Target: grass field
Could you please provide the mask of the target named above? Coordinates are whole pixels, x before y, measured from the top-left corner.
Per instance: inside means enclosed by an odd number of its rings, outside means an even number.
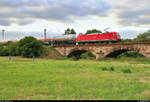
[[[11,62],[8,61],[8,57],[0,57],[0,100],[150,100],[150,59],[142,58],[131,58],[109,59],[104,59],[99,61],[85,60],[81,60],[75,61],[67,59],[68,60],[57,60],[35,59],[35,62],[32,62],[32,59],[28,59],[17,57],[13,57]],[[127,69],[131,70],[131,73],[124,73],[122,70]],[[108,70],[112,67],[115,70]],[[106,68],[107,70],[102,70]]]

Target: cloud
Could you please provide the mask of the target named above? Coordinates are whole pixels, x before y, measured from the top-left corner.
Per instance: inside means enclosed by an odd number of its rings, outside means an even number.
[[[14,21],[8,20],[10,19],[0,18],[0,25],[4,26],[8,26]]]
[[[7,26],[12,24],[13,23],[21,25],[24,24],[22,25],[30,24],[29,20],[31,23],[32,23],[37,20],[41,19],[51,21],[69,22],[73,22],[74,21],[74,17],[86,17],[92,15],[102,16],[106,16],[110,13],[108,13],[111,7],[108,2],[107,2],[104,0],[37,0],[10,0],[0,0],[0,10],[1,8],[0,15],[0,19],[4,19],[2,18],[8,19],[8,22],[4,21],[0,23],[0,25],[3,25]],[[28,19],[28,20],[24,20],[24,19]],[[4,22],[4,24],[2,23]]]
[[[122,1],[115,4],[114,2],[111,2],[112,8],[113,8],[112,11],[116,16],[117,18],[118,24],[125,26],[141,26],[150,25],[150,11],[149,0],[120,0]],[[115,0],[110,0],[113,1]]]
[[[39,20],[55,21],[62,22],[73,22],[78,18],[84,18],[84,17],[88,18],[89,16],[108,17],[111,15],[109,14],[115,14],[117,23],[123,26],[145,26],[150,25],[150,11],[149,0],[123,0],[119,1],[113,0],[37,0],[8,0],[0,0],[0,25],[5,26],[9,26],[12,24],[25,25],[30,24]]]
[[[42,32],[28,32],[14,31],[5,31],[5,36],[4,34],[5,41],[10,41],[19,40],[27,36],[32,36],[38,39],[43,38],[44,38],[44,33]],[[57,33],[52,32],[48,32],[47,34],[47,38],[51,38],[62,35]],[[2,40],[2,36],[0,36],[0,42]]]
[[[35,21],[32,19],[22,19],[24,20],[20,19],[15,21],[17,22],[16,23],[20,25],[24,25],[31,24]]]

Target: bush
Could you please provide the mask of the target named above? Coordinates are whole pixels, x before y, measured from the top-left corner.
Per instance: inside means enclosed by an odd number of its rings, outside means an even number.
[[[131,73],[131,70],[129,69],[123,69],[122,72],[125,73]]]
[[[102,67],[103,72],[104,71],[109,70],[105,67]]]
[[[114,71],[115,70],[114,67],[110,67],[109,69],[110,71]]]
[[[69,58],[71,59],[69,60],[74,61],[78,61],[80,59],[74,56],[73,56]]]
[[[42,49],[43,49],[42,45],[42,41],[37,40],[33,37],[31,36],[27,36],[29,37],[26,37],[20,40],[18,44],[19,48],[19,54],[24,57],[25,57],[40,56],[42,53]]]
[[[49,46],[49,49],[55,51],[55,48],[53,46]]]
[[[40,57],[44,57],[48,56],[50,48],[49,50],[49,47],[44,45],[42,49]]]
[[[115,70],[114,67],[106,68],[107,67],[102,67],[102,70],[105,71],[114,71]]]
[[[80,55],[81,59],[95,59],[96,57],[90,52],[88,51],[82,54],[81,53],[81,57]]]
[[[135,51],[130,51],[123,53],[117,57],[120,57],[118,58],[123,57],[134,57],[132,58],[141,57],[145,57],[143,55]]]

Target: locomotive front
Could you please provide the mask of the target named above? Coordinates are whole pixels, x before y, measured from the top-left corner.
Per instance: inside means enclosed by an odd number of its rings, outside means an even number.
[[[87,44],[92,43],[102,43],[107,42],[105,43],[112,42],[117,42],[121,41],[119,33],[115,32],[106,32],[102,33],[96,33],[86,34],[82,35],[84,34],[79,34],[76,39],[77,46],[79,44],[84,44],[89,43]]]

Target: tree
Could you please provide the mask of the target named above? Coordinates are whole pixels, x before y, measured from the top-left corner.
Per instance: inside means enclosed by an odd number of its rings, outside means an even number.
[[[72,28],[70,34],[76,34],[75,30],[73,29]]]
[[[2,46],[0,46],[0,56],[8,56],[9,54],[9,50],[7,46],[6,47]]]
[[[18,56],[19,54],[19,47],[17,42],[9,42],[8,41],[7,46],[9,49],[9,55],[14,56]]]
[[[42,52],[42,41],[37,40],[33,37],[31,36],[27,36],[29,37],[26,37],[20,40],[18,44],[19,48],[19,54],[24,57],[25,57],[40,56]]]
[[[4,48],[1,44],[0,46],[0,56],[3,56],[3,50]]]
[[[121,39],[121,42],[126,42],[124,43],[129,42],[134,42],[134,40],[132,39]]]
[[[5,46],[0,45],[0,56],[10,56],[8,55],[17,56],[18,54],[18,44],[11,41],[8,41],[5,45]]]
[[[70,28],[69,28],[65,30],[65,34],[63,35],[68,35],[70,32]]]
[[[142,33],[144,34],[140,34],[136,37],[138,38],[133,39],[137,42],[150,42],[150,30],[147,30],[149,31]]]
[[[75,34],[76,34],[75,30],[73,29],[68,28],[68,29],[65,30],[65,34],[63,35]]]
[[[88,31],[84,34],[91,34],[92,32],[92,30],[86,30]]]
[[[103,33],[101,31],[96,29],[91,29],[93,30],[87,30],[86,34],[97,33]]]

